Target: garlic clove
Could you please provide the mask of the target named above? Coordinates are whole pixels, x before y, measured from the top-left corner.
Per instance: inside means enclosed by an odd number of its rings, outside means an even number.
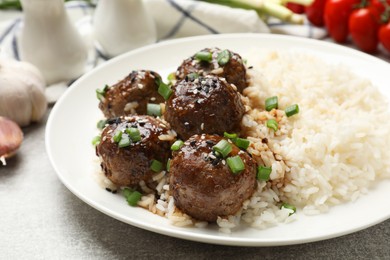
[[[20,146],[23,140],[23,133],[20,127],[14,122],[4,117],[0,117],[0,161],[2,161],[4,165],[5,163],[5,159],[10,157],[14,155]]]

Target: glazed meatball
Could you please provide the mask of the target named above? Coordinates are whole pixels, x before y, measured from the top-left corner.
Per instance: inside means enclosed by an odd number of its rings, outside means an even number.
[[[170,155],[170,142],[160,137],[170,134],[168,126],[164,122],[159,119],[148,116],[133,116],[123,118],[112,124],[105,127],[101,136],[101,141],[96,148],[96,154],[100,157],[102,169],[107,177],[115,184],[119,186],[137,186],[141,180],[150,185],[153,182],[152,177],[155,172],[151,170],[151,164],[153,160],[157,160],[165,165],[167,160]],[[120,148],[121,143],[116,137],[118,130],[122,132],[121,140],[129,137],[128,133],[130,128],[138,129],[140,136],[139,141],[131,141],[129,145]]]
[[[177,83],[174,89],[174,93],[171,95],[166,104],[165,118],[182,139],[186,139],[195,134],[207,133],[212,134],[222,134],[225,132],[238,132],[241,120],[245,111],[240,95],[231,85],[224,80],[212,75],[191,79],[187,78]]]
[[[146,114],[147,108],[147,103],[163,103],[164,101],[163,97],[158,92],[158,81],[161,80],[161,76],[156,72],[145,70],[141,70],[137,71],[133,71],[123,79],[114,85],[107,88],[104,94],[104,97],[100,99],[99,107],[107,118],[112,118],[126,115],[137,114],[143,115]]]
[[[206,53],[211,53],[212,61],[202,61],[197,58],[197,54],[195,54],[191,57],[184,60],[182,64],[178,68],[176,74],[177,80],[181,80],[185,78],[188,74],[192,73],[196,73],[203,76],[210,74],[216,75],[220,77],[226,78],[228,82],[235,85],[240,93],[242,93],[243,89],[247,87],[246,74],[246,69],[242,59],[240,55],[231,51],[227,50],[221,50],[218,48],[207,48],[200,51]],[[223,61],[218,62],[218,55],[225,55],[227,61],[224,65]]]
[[[256,187],[256,164],[252,158],[245,152],[241,150],[233,144],[229,156],[239,156],[245,165],[245,169],[239,173],[233,174],[225,160],[215,155],[212,147],[218,143],[222,138],[215,135],[195,135],[185,142],[179,151],[175,153],[170,163],[170,191],[175,201],[175,205],[183,212],[197,219],[211,222],[216,221],[218,216],[226,216],[235,214],[242,206],[242,203],[252,195]]]

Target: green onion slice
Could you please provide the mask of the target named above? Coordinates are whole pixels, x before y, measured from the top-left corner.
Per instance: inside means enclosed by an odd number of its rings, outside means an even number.
[[[265,107],[266,111],[271,111],[273,109],[277,109],[278,107],[278,97],[276,96],[272,96],[274,97],[267,98],[265,101]]]
[[[92,145],[94,145],[95,146],[99,144],[101,140],[101,136],[96,136],[92,139],[92,143],[91,141]]]
[[[131,195],[134,191],[133,189],[128,188],[124,188],[122,191],[123,194],[126,198]]]
[[[278,129],[278,125],[277,121],[273,119],[270,119],[266,121],[266,126],[269,128],[274,130],[275,131],[279,130]]]
[[[142,139],[140,133],[139,129],[131,127],[132,128],[128,128],[127,127],[126,132],[129,136],[131,140],[131,141],[136,142],[140,141]]]
[[[236,138],[232,141],[236,144],[235,145],[242,149],[246,150],[249,146],[250,145],[250,141],[246,139],[242,138]]]
[[[161,106],[159,104],[155,104],[149,103],[147,105],[147,115],[154,116],[160,116],[162,115]]]
[[[171,158],[170,160],[170,157],[167,161],[167,163],[166,168],[169,173],[170,170]]]
[[[259,180],[268,181],[270,177],[270,175],[272,171],[272,167],[259,166],[257,169],[257,179]]]
[[[199,60],[200,61],[211,62],[212,58],[212,53],[210,52],[204,51],[200,51],[195,54],[195,59]]]
[[[97,128],[101,130],[104,128],[107,123],[107,120],[99,120],[97,124]]]
[[[297,104],[293,104],[295,105],[292,105],[286,108],[285,111],[287,117],[293,116],[294,115],[298,113],[299,113],[299,106]]]
[[[122,137],[122,133],[123,135],[122,131],[118,130],[117,130],[114,135],[113,138],[114,142],[119,143]]]
[[[172,144],[171,149],[172,151],[176,151],[178,150],[183,146],[184,142],[181,140],[177,140]]]
[[[229,139],[233,139],[232,140],[236,138],[237,138],[237,134],[235,133],[230,133],[224,132],[224,137]]]
[[[134,206],[136,206],[139,200],[141,199],[142,195],[140,192],[131,190],[132,189],[125,188],[123,191],[123,193],[129,205]]]
[[[130,146],[131,142],[131,141],[128,135],[127,134],[123,134],[121,138],[121,139],[118,144],[119,148],[123,148],[129,146]]]
[[[285,208],[293,210],[293,213],[290,213],[289,216],[295,213],[296,211],[296,207],[287,203],[283,203],[281,206],[281,208]]]
[[[163,165],[160,161],[156,160],[152,160],[152,162],[150,168],[152,171],[157,172],[161,172],[162,168],[163,170]]]
[[[176,81],[176,77],[175,72],[170,73],[167,77],[167,80],[170,82],[174,81],[175,79]]]
[[[213,151],[217,152],[224,158],[232,151],[232,147],[230,143],[227,140],[223,139],[217,143],[217,144],[213,146]]]
[[[103,89],[96,89],[96,93],[97,97],[100,101],[104,98],[107,90],[109,86],[107,85],[105,85]]]
[[[229,167],[233,174],[238,174],[245,169],[245,166],[241,158],[237,154],[237,156],[227,158],[226,161]]]
[[[220,66],[223,66],[227,64],[231,58],[231,54],[229,50],[223,50],[223,51],[219,53],[217,57],[217,61]]]
[[[158,93],[166,100],[168,100],[170,96],[171,96],[173,92],[171,88],[168,85],[161,81],[160,85],[159,83]]]
[[[191,72],[193,73],[189,73],[187,76],[188,80],[193,81],[198,78],[199,78],[199,74],[195,72]]]

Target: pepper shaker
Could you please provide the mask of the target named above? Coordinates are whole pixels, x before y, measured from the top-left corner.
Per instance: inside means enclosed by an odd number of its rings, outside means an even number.
[[[102,49],[103,53],[110,57],[116,56],[120,54],[145,45],[153,43],[156,41],[156,30],[153,18],[148,13],[142,0],[100,0],[94,14],[93,21],[93,25],[95,38]]]
[[[30,62],[39,68],[48,84],[75,79],[84,73],[87,59],[87,48],[80,35],[68,17],[63,0],[21,0],[24,16],[24,23],[20,37],[20,54],[22,60]]]

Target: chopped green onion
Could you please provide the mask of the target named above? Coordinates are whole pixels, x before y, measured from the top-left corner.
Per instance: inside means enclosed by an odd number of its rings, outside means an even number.
[[[297,104],[293,104],[295,105],[292,105],[286,108],[285,111],[287,117],[289,117],[298,113],[299,113],[299,106]]]
[[[119,143],[122,137],[122,133],[123,135],[122,131],[118,130],[117,130],[114,135],[113,138],[113,140],[117,143]]]
[[[257,169],[257,179],[259,180],[268,181],[270,177],[270,175],[272,171],[272,167],[259,166]]]
[[[174,81],[175,79],[176,81],[176,77],[175,72],[170,73],[167,77],[167,80],[170,82]]]
[[[159,104],[155,104],[149,103],[147,105],[147,115],[154,116],[160,116],[162,115],[161,106]]]
[[[187,76],[187,77],[190,81],[194,81],[195,79],[199,78],[199,74],[195,72],[191,72],[193,73],[189,73]]]
[[[140,141],[142,139],[140,133],[139,129],[131,127],[132,128],[128,128],[127,127],[126,132],[129,136],[131,140],[131,141],[136,142]]]
[[[129,146],[130,146],[131,142],[131,141],[128,135],[127,134],[123,134],[118,144],[119,149],[120,148],[123,148]]]
[[[133,189],[128,188],[124,188],[122,191],[123,194],[126,198],[131,195],[134,191]]]
[[[100,101],[104,98],[107,90],[109,86],[108,85],[104,85],[106,86],[102,89],[96,89],[96,93],[97,97]]]
[[[92,145],[96,146],[97,145],[99,144],[101,140],[101,136],[95,136],[92,140]]]
[[[229,139],[233,139],[237,138],[237,134],[235,133],[229,134],[231,133],[224,132],[224,137]]]
[[[224,158],[232,151],[232,147],[230,143],[227,140],[223,139],[217,143],[217,144],[213,146],[213,151],[220,153],[220,155]]]
[[[171,88],[163,82],[162,81],[159,85],[158,92],[165,100],[168,100],[170,96],[171,96],[173,92]]]
[[[178,150],[183,146],[184,142],[181,140],[177,140],[172,144],[171,149],[172,151],[176,151]]]
[[[287,203],[283,203],[281,207],[281,208],[285,208],[293,210],[293,213],[290,213],[289,216],[295,213],[296,211],[296,207]]]
[[[222,157],[221,153],[220,153],[217,151],[213,151],[214,155],[218,157]]]
[[[107,120],[99,120],[97,124],[97,128],[101,130],[104,128],[107,123]]]
[[[278,97],[276,96],[272,96],[274,97],[267,98],[265,101],[265,107],[266,111],[271,111],[273,109],[277,109],[278,107]]]
[[[170,170],[171,159],[168,159],[167,162],[167,164],[166,167],[168,173]]]
[[[231,57],[231,54],[229,50],[225,50],[221,52],[220,52],[217,57],[218,64],[221,66],[222,66],[226,65],[229,61]]]
[[[155,172],[161,172],[162,168],[163,170],[163,165],[160,161],[156,160],[153,160],[151,164],[150,169]]]
[[[247,64],[247,59],[243,59],[243,62],[246,66]]]
[[[249,146],[250,145],[250,141],[246,139],[240,138],[235,138],[233,141],[235,145],[242,149],[246,150]]]
[[[142,195],[140,192],[131,190],[132,189],[125,188],[123,191],[123,193],[129,205],[134,206],[136,206],[139,200],[141,199]]]
[[[212,53],[210,52],[205,51],[201,51],[195,54],[195,59],[202,61],[209,62],[211,62],[212,58]]]
[[[278,129],[278,123],[277,121],[273,119],[270,119],[266,121],[266,126],[269,128],[274,130],[275,131],[279,130]]]
[[[227,158],[226,161],[229,167],[233,174],[237,174],[244,170],[245,168],[245,166],[241,158],[237,154],[237,156]]]

